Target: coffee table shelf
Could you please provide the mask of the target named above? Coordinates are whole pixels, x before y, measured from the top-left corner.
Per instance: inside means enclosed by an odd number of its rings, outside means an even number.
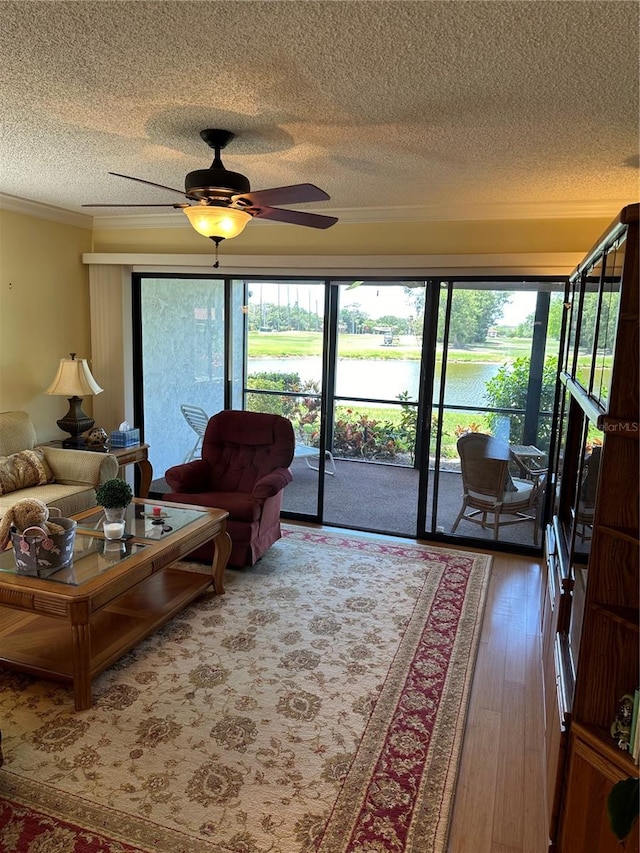
[[[12,573],[6,569],[6,554],[0,555],[5,561],[5,570],[0,572],[0,665],[38,676],[73,684],[76,711],[91,708],[91,680],[211,587],[220,595],[225,591],[221,580],[232,546],[226,530],[226,510],[186,507],[184,517],[180,516],[180,505],[163,505],[171,507],[176,529],[160,540],[144,540],[131,556],[127,547],[122,560],[106,567],[99,554],[84,549],[76,569],[83,581],[57,581]],[[214,563],[209,571],[197,572],[175,567],[179,559],[209,539],[215,539]],[[89,571],[82,572],[82,561],[88,561]],[[88,512],[75,517],[80,521]],[[149,502],[137,501],[143,507]]]
[[[91,680],[187,606],[211,585],[211,576],[175,569],[168,568],[150,576],[105,607],[96,612],[91,620]],[[70,625],[50,616],[14,611],[8,621],[2,618],[0,664],[19,665],[20,669],[34,675],[47,677],[73,684],[73,639]]]

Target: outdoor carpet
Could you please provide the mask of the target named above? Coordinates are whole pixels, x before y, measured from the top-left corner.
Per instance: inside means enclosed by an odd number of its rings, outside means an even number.
[[[100,676],[93,684],[94,706],[76,713],[70,688],[0,668],[0,723],[5,764],[0,771],[0,851],[126,853],[131,850],[158,853],[380,853],[444,851],[491,563],[488,556],[287,526],[280,541],[251,569],[226,571],[224,596],[206,594]]]

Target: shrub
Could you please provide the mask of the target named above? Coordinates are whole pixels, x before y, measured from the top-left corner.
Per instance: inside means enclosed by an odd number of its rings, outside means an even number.
[[[302,381],[298,373],[260,372],[248,376],[248,386],[257,392],[262,390],[274,392],[282,392],[282,394],[268,394],[247,392],[246,405],[247,410],[280,415],[290,420],[294,428],[300,435],[308,433],[318,419],[320,408],[320,398],[313,396],[309,397],[287,396],[292,392],[297,394],[306,392],[319,395],[319,383],[311,380]]]
[[[394,425],[389,422],[380,422],[365,415],[355,413],[350,408],[347,412],[348,418],[338,418],[335,423],[333,437],[333,447],[334,455],[345,457],[358,457],[366,459],[383,458],[393,458],[397,455],[396,430]]]
[[[520,410],[526,409],[528,390],[530,363],[529,357],[519,357],[509,364],[502,365],[496,375],[485,384],[486,392],[489,403],[496,408]],[[540,408],[541,412],[553,412],[556,384],[557,358],[553,357],[545,361],[543,368]],[[509,441],[514,444],[521,444],[524,424],[524,414],[519,412],[509,415],[510,428]],[[551,436],[551,417],[539,418],[536,445],[548,448]],[[498,413],[489,413],[487,419],[492,434],[498,434],[500,420],[505,416]]]
[[[409,453],[411,464],[413,465],[415,458],[415,451],[418,417],[418,410],[417,406],[408,404],[410,400],[409,392],[404,391],[396,397],[401,403],[401,407],[400,424],[398,432],[399,442],[399,451]]]

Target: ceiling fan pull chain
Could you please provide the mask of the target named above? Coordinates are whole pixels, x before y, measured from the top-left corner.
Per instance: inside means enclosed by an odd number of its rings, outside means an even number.
[[[215,263],[213,264],[213,268],[219,268],[218,252],[219,244],[225,238],[214,236],[209,237],[215,244]]]

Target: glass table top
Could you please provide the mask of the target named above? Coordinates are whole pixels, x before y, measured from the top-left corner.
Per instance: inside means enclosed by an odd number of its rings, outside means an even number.
[[[156,541],[161,539],[169,533],[180,529],[202,517],[202,510],[193,509],[182,509],[171,507],[154,507],[161,512],[157,515],[153,513],[154,503],[132,503],[126,508],[125,521],[125,536],[129,535],[137,539]],[[98,506],[93,513],[78,520],[78,531],[84,531],[102,534],[102,526],[104,519],[104,511]]]
[[[78,586],[100,575],[107,570],[141,552],[146,545],[129,540],[108,540],[89,535],[84,535],[78,527],[74,543],[73,561],[65,567],[59,569],[42,566],[37,569],[17,569],[12,546],[0,554],[0,572],[26,577],[37,577],[63,584]]]
[[[63,584],[78,586],[97,577],[109,569],[128,560],[141,553],[146,546],[203,517],[203,510],[160,507],[160,514],[154,514],[152,503],[132,503],[127,507],[125,517],[125,534],[122,539],[106,540],[103,534],[104,511],[98,507],[77,522],[72,563],[63,568],[57,569],[41,565],[36,569],[17,569],[13,546],[0,553],[0,576],[4,573],[26,577],[36,577]]]

